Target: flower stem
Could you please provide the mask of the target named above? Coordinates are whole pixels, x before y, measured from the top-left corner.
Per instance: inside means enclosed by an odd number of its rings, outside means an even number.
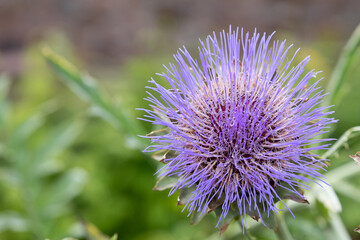
[[[256,240],[256,238],[252,235],[248,229],[244,228],[244,239],[249,240]]]
[[[286,225],[285,220],[283,214],[278,214],[276,218],[277,224],[278,225],[274,232],[277,236],[279,240],[293,240],[293,239]]]
[[[244,227],[243,226],[241,220],[239,220],[237,221],[239,225],[243,232],[244,233],[240,234],[240,239],[249,240],[256,240],[256,239],[251,233],[248,228]]]

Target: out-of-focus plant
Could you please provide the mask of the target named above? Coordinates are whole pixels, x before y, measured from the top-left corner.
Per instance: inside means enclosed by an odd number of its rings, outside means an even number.
[[[116,240],[118,239],[117,234],[114,234],[114,235],[110,237],[101,232],[96,226],[90,223],[83,222],[84,232],[84,237],[88,240]],[[70,237],[69,238],[65,238],[62,240],[77,240],[77,239]]]
[[[356,186],[353,185],[349,179],[360,172],[360,168],[354,167],[354,162],[350,161],[340,166],[330,167],[325,176],[327,180],[333,187],[312,187],[311,191],[307,193],[309,202],[314,203],[311,206],[312,219],[315,215],[318,222],[317,230],[314,233],[318,239],[350,239],[349,233],[346,229],[340,216],[342,209],[337,193],[345,195],[358,202],[360,198],[360,193]],[[86,74],[82,73],[65,59],[52,51],[48,48],[43,48],[43,54],[52,67],[61,75],[61,79],[82,98],[89,102],[95,110],[102,118],[123,131],[128,135],[130,145],[140,150],[146,145],[145,141],[135,137],[137,134],[145,134],[141,126],[128,115],[124,106],[120,107],[113,104],[106,95],[98,88],[95,80]],[[335,68],[334,72],[330,81],[328,89],[331,92],[325,104],[336,105],[341,102],[341,92],[346,78],[344,77],[350,66],[354,64],[356,52],[358,51],[360,39],[360,25],[355,31],[345,48],[344,52]],[[319,153],[321,158],[325,158],[336,159],[336,153],[347,144],[349,140],[357,136],[359,131],[359,127],[353,127],[344,133],[334,144],[328,151]],[[306,232],[299,230],[303,227],[312,228],[311,224],[307,224],[313,220],[308,218],[308,222],[297,219],[300,223],[295,226],[290,226],[287,222],[282,220],[283,235],[278,237],[290,239],[290,232],[286,229],[288,228],[304,235]],[[250,237],[251,232],[260,225],[256,222],[249,222],[245,233],[245,237]],[[297,203],[289,203],[288,206],[294,211],[305,208]],[[286,218],[286,211],[280,214],[280,218]],[[279,202],[278,207],[283,209],[283,205]],[[231,231],[231,237],[238,236]],[[355,226],[359,224],[354,223]]]
[[[6,211],[0,211],[0,232],[10,231],[17,232],[22,236],[27,236],[36,239],[43,239],[50,236],[58,238],[71,231],[77,221],[69,204],[81,191],[86,179],[86,173],[83,169],[77,168],[65,170],[64,166],[57,158],[60,153],[72,143],[82,129],[83,124],[80,118],[66,120],[47,129],[47,133],[37,134],[42,131],[48,116],[55,112],[57,107],[51,100],[37,107],[32,115],[27,117],[19,124],[15,124],[14,109],[8,95],[10,80],[5,76],[1,76],[0,83],[0,133],[1,141],[0,158],[0,175],[3,200],[6,195]]]
[[[356,54],[358,51],[360,44],[360,25],[358,25],[344,48],[342,53],[338,60],[336,65],[333,71],[329,82],[326,91],[328,92],[328,96],[324,102],[323,101],[323,106],[325,106],[339,103],[344,92],[342,87],[344,84],[346,78],[345,77],[349,70],[352,65],[356,59]]]
[[[138,138],[136,136],[144,132],[143,127],[128,114],[123,106],[117,106],[109,100],[109,98],[99,87],[96,81],[90,75],[81,72],[65,59],[55,53],[45,46],[43,49],[43,54],[56,71],[56,72],[60,74],[65,82],[78,96],[92,104],[92,112],[107,121],[117,129],[125,132],[128,138],[128,142],[131,146],[139,149],[143,149],[145,141]]]

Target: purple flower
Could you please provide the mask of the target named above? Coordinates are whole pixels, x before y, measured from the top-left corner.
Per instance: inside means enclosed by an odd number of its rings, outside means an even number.
[[[153,84],[147,100],[153,110],[146,110],[145,120],[165,128],[147,136],[152,140],[152,145],[145,151],[158,151],[166,153],[162,159],[165,164],[158,176],[177,177],[169,194],[173,194],[178,189],[186,190],[191,189],[185,207],[190,211],[203,213],[216,209],[219,216],[219,222],[227,216],[230,211],[238,213],[244,226],[246,213],[255,218],[265,218],[277,210],[275,202],[288,198],[307,202],[299,187],[307,188],[306,183],[322,181],[322,176],[318,171],[325,166],[324,159],[319,159],[312,151],[327,148],[329,139],[321,139],[317,136],[325,132],[328,124],[335,121],[331,118],[326,118],[327,113],[319,105],[325,95],[318,85],[319,80],[313,81],[317,72],[312,71],[306,72],[305,66],[311,58],[306,58],[296,65],[291,65],[296,54],[289,55],[289,47],[285,47],[285,42],[271,41],[271,35],[255,33],[251,36],[230,28],[228,33],[223,31],[218,38],[215,34],[207,37],[205,42],[200,41],[199,55],[193,58],[184,46],[174,57],[177,62],[166,68],[166,73],[160,74],[169,83],[169,87],[162,86],[154,80],[149,81]]]

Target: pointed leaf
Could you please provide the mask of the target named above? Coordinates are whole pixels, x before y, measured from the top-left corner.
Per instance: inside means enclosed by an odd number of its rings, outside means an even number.
[[[172,158],[176,157],[176,152],[171,150],[165,150],[167,149],[156,152],[152,155],[153,156],[151,157],[157,161],[164,163],[166,159]]]
[[[262,221],[267,227],[271,229],[275,229],[277,227],[277,223],[275,217],[275,213],[273,211],[269,211],[269,213],[265,211],[262,211],[261,213],[261,217]]]
[[[247,214],[253,219],[256,221],[258,221],[260,219],[260,215],[259,214],[257,210],[256,212],[256,210],[252,208],[250,210],[250,207],[247,207],[246,210],[247,210]]]
[[[111,237],[108,236],[101,232],[94,224],[87,222],[83,222],[83,226],[85,230],[85,235],[87,238],[85,239],[92,240],[117,240],[118,238],[117,234],[115,234]],[[67,237],[69,238],[64,238],[61,240],[79,240],[71,237]]]
[[[101,112],[100,116],[118,129],[122,129],[132,137],[136,136],[144,132],[141,125],[137,122],[132,120],[122,107],[118,107],[111,103],[108,97],[104,92],[100,91],[99,87],[96,85],[96,81],[88,75],[82,73],[73,65],[64,58],[45,46],[42,50],[43,55],[52,67],[62,76],[62,80],[79,96],[92,104]],[[146,141],[146,139],[141,138],[137,138],[137,141]],[[138,145],[139,148],[143,149],[143,146]]]
[[[329,93],[323,102],[322,106],[336,105],[336,102],[340,100],[341,90],[343,90],[342,86],[344,85],[345,81],[345,75],[348,71],[352,63],[356,57],[356,53],[360,46],[360,24],[359,24],[348,41],[340,57],[337,62],[327,86],[326,92]]]
[[[289,184],[283,183],[282,184],[276,187],[275,190],[278,195],[281,199],[287,199],[300,203],[305,203],[309,204],[309,203],[303,194],[304,194],[302,189],[298,187],[295,187],[295,190],[299,193],[292,192],[294,191],[291,186]],[[293,191],[291,191],[292,189]]]
[[[43,211],[54,215],[62,214],[64,206],[80,193],[84,186],[87,178],[87,173],[83,169],[79,168],[73,168],[68,170],[65,174],[61,175],[47,192],[47,194],[44,199],[42,203],[39,203],[47,208]]]
[[[99,230],[94,224],[90,223],[85,223],[85,229],[87,233],[91,240],[109,240],[109,237],[108,237]]]
[[[44,121],[46,116],[56,110],[56,106],[55,106],[53,101],[48,101],[40,106],[38,110],[33,114],[25,119],[23,122],[18,125],[11,135],[11,136],[8,141],[10,146],[13,147],[18,147],[23,148],[23,143],[36,131],[41,127]]]
[[[197,189],[195,188],[197,187],[193,186],[189,188],[182,188],[180,191],[180,193],[178,197],[178,201],[177,205],[183,205],[187,203],[190,199],[193,194],[193,192]]]
[[[112,240],[117,240],[118,239],[118,235],[116,234],[115,234],[109,239]]]
[[[17,127],[11,136],[10,140],[9,138],[9,143],[11,146],[22,145],[24,140],[26,139],[35,131],[40,127],[41,127],[44,120],[44,114],[38,112],[38,113],[35,114],[26,119],[26,120]]]
[[[225,199],[225,195],[221,195],[221,197],[219,198],[216,196],[211,200],[208,206],[208,213],[212,212],[214,210],[223,204],[223,203]]]
[[[34,171],[37,175],[41,176],[46,175],[55,171],[58,169],[58,165],[54,160],[53,158],[71,144],[75,139],[78,135],[82,129],[83,123],[80,121],[62,123],[58,126],[54,127],[44,138],[35,157],[35,162]]]
[[[219,221],[221,215],[223,210],[219,207],[214,210],[218,224],[219,234],[220,235],[225,232],[232,220],[239,217],[240,215],[239,211],[235,205],[231,205],[231,206],[226,216],[222,218],[220,222]]]
[[[204,217],[207,213],[206,212],[202,213],[204,212],[193,211],[190,218],[190,223],[191,225],[195,225],[199,223]]]
[[[159,179],[156,183],[153,189],[153,190],[162,191],[173,187],[178,182],[179,178],[180,177],[170,176],[172,177],[164,176],[160,178]]]

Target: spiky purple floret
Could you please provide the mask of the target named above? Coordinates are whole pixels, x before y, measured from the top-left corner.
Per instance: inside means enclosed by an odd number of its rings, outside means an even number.
[[[302,196],[295,188],[299,186],[307,188],[306,182],[314,181],[322,181],[322,175],[317,171],[325,166],[323,159],[318,159],[309,151],[323,149],[328,146],[325,142],[330,139],[320,139],[316,137],[324,132],[327,125],[335,121],[331,118],[326,118],[326,108],[318,107],[324,95],[318,84],[319,80],[309,86],[309,81],[317,75],[313,70],[305,73],[305,65],[310,61],[309,56],[295,66],[291,65],[296,53],[288,57],[290,47],[285,47],[285,42],[271,41],[272,35],[254,33],[251,37],[238,30],[234,31],[230,29],[228,33],[222,32],[218,39],[215,33],[207,38],[205,42],[200,41],[199,59],[193,58],[184,46],[174,57],[177,64],[170,64],[165,73],[159,75],[165,78],[171,87],[165,88],[152,79],[153,87],[147,87],[158,94],[147,93],[152,110],[146,110],[145,120],[157,125],[164,125],[169,131],[157,136],[149,136],[153,144],[145,151],[173,150],[178,154],[171,158],[167,158],[161,176],[179,176],[179,180],[169,193],[173,194],[178,189],[196,187],[186,206],[190,212],[194,211],[205,212],[212,200],[223,197],[222,212],[220,219],[226,216],[232,203],[237,205],[244,225],[245,214],[250,210],[257,211],[277,211],[275,203],[280,198],[275,190],[276,187],[283,187]]]

